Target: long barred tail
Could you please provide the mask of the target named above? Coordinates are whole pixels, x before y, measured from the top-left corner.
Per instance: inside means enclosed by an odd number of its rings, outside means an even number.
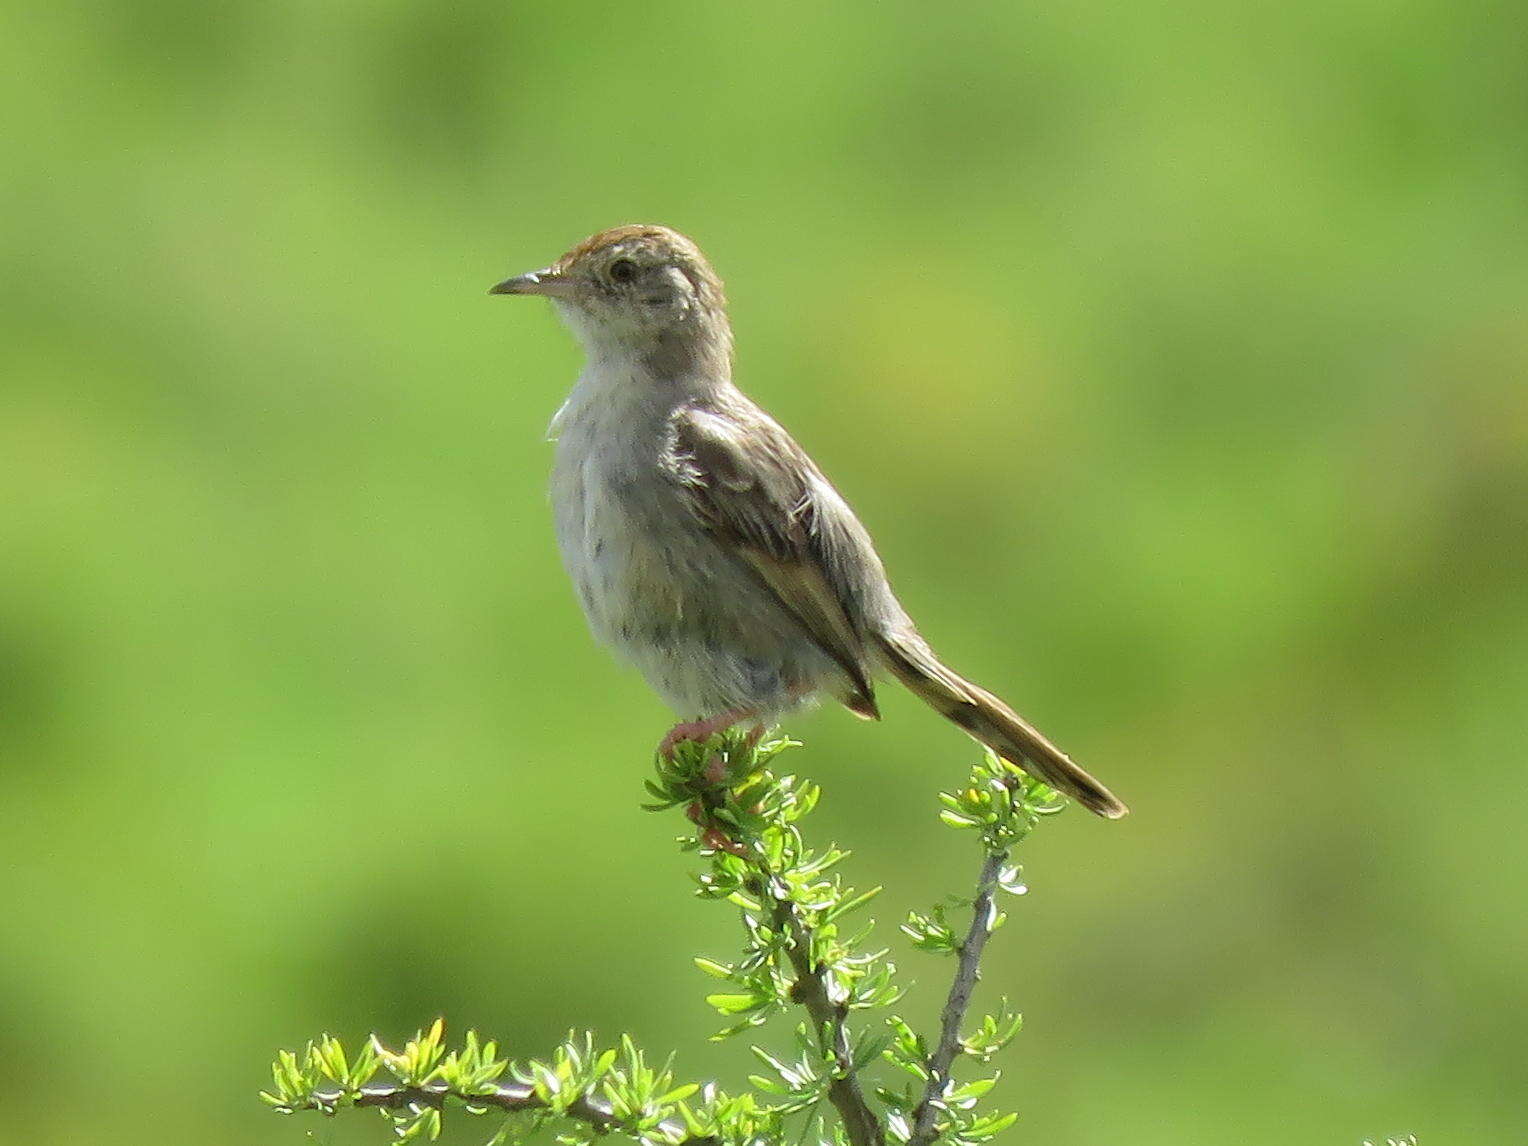
[[[1115,820],[1127,814],[1129,808],[997,697],[943,666],[917,635],[881,635],[876,638],[888,670],[934,709],[1002,757],[1101,816]]]

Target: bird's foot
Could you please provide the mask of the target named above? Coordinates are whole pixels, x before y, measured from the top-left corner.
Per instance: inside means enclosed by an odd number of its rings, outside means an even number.
[[[663,738],[658,749],[658,756],[668,759],[673,757],[675,747],[682,742],[702,742],[719,733],[753,718],[755,713],[742,709],[733,709],[711,718],[676,724]],[[750,747],[757,743],[765,731],[761,725],[750,731]]]
[[[733,839],[719,828],[713,825],[703,830],[700,836],[700,840],[703,848],[713,851],[724,851],[739,857],[746,857],[750,854],[748,848],[743,844]]]
[[[689,742],[703,742],[718,734],[757,717],[753,711],[739,709],[726,712],[716,717],[677,724],[663,739],[658,750],[660,757],[671,759],[678,744]],[[698,828],[698,839],[703,848],[710,851],[722,851],[744,857],[750,853],[745,845],[731,838],[711,817],[711,802],[721,797],[702,792],[686,809],[686,815]],[[716,789],[724,787],[728,780],[727,759],[720,753],[712,753],[696,779]],[[765,732],[764,724],[756,723],[743,735],[743,746],[750,750],[757,746]]]
[[[735,840],[720,826],[711,819],[710,812],[703,800],[697,799],[686,808],[686,815],[698,828],[697,837],[703,849],[711,851],[723,851],[745,858],[750,850],[743,844]]]

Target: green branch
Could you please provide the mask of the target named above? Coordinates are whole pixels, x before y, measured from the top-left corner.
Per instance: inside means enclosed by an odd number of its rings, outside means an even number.
[[[438,1019],[427,1032],[416,1033],[400,1052],[387,1049],[375,1035],[352,1060],[338,1040],[326,1035],[308,1044],[302,1056],[283,1050],[273,1066],[274,1091],[261,1093],[261,1099],[283,1114],[309,1110],[331,1115],[348,1107],[381,1109],[393,1122],[398,1140],[439,1136],[442,1112],[452,1100],[471,1113],[530,1114],[534,1127],[556,1119],[582,1124],[601,1134],[615,1132],[641,1141],[675,1143],[707,1136],[675,1116],[684,1100],[700,1089],[695,1083],[676,1087],[669,1068],[653,1069],[628,1037],[619,1048],[596,1053],[591,1035],[569,1036],[548,1063],[533,1060],[522,1066],[497,1058],[496,1043],[483,1043],[469,1030],[463,1048],[446,1054],[442,1043],[443,1023]],[[371,1085],[371,1080],[385,1067],[397,1081],[391,1085]],[[502,1129],[493,1141],[504,1142],[508,1134]]]
[[[886,950],[865,950],[870,924],[852,932],[847,921],[881,890],[856,893],[833,871],[849,854],[833,846],[816,852],[805,845],[799,825],[821,795],[814,784],[774,770],[774,760],[795,742],[731,733],[679,746],[648,783],[654,812],[683,806],[690,828],[679,845],[707,861],[696,882],[700,898],[730,902],[739,911],[743,949],[731,962],[697,957],[695,964],[722,985],[706,1001],[730,1022],[717,1039],[760,1030],[779,1017],[800,1013],[788,1050],[751,1047],[766,1073],[750,1075],[751,1090],[733,1097],[711,1085],[677,1084],[668,1065],[653,1068],[628,1037],[615,1048],[597,1050],[592,1036],[569,1037],[547,1061],[510,1062],[470,1031],[460,1049],[446,1051],[440,1021],[393,1051],[374,1036],[353,1056],[328,1035],[309,1043],[301,1054],[283,1050],[272,1068],[276,1087],[261,1098],[281,1112],[316,1111],[331,1116],[348,1107],[380,1110],[398,1142],[439,1136],[444,1110],[500,1118],[490,1146],[521,1141],[549,1126],[565,1146],[584,1146],[612,1134],[650,1146],[780,1146],[811,1141],[820,1146],[980,1146],[1011,1125],[1016,1115],[984,1111],[983,1100],[998,1078],[954,1079],[959,1060],[989,1061],[1017,1032],[1021,1021],[1004,1006],[962,1035],[985,944],[1005,918],[997,905],[998,892],[1024,892],[1009,854],[1043,816],[1060,808],[1054,793],[993,756],[973,768],[967,788],[941,795],[941,817],[951,828],[978,830],[985,853],[974,899],[954,902],[972,916],[962,929],[951,924],[946,904],[910,916],[901,929],[920,951],[954,956],[955,968],[933,1048],[896,1014],[865,1024],[854,1014],[888,1010],[903,994]],[[875,1080],[888,1066],[913,1077],[899,1092]]]
[[[854,1146],[873,1146],[883,1140],[883,1130],[879,1119],[865,1098],[853,1054],[853,1042],[847,1021],[847,1005],[830,997],[825,970],[812,962],[813,935],[791,903],[785,899],[779,899],[770,913],[776,929],[788,938],[787,955],[797,977],[790,997],[805,1007],[820,1034],[819,1046],[833,1057],[834,1075],[828,1087],[828,1098],[839,1114],[846,1132]]]
[[[915,1146],[924,1146],[934,1138],[937,1103],[949,1081],[949,1069],[960,1049],[960,1033],[979,975],[980,958],[997,916],[995,893],[999,876],[1007,863],[1008,851],[988,853],[981,870],[969,928],[966,937],[956,950],[958,955],[957,970],[942,1013],[940,1041],[928,1061],[930,1076],[922,1101],[915,1111],[913,1133],[909,1142]]]

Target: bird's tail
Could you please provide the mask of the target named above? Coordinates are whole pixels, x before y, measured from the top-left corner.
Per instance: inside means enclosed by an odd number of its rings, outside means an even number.
[[[1001,699],[946,668],[917,635],[881,634],[876,638],[887,669],[921,699],[998,755],[1100,815],[1114,820],[1128,814],[1127,806],[1004,703]]]

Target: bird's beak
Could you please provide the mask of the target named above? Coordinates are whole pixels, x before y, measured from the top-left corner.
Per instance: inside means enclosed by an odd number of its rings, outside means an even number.
[[[491,287],[488,293],[498,295],[540,295],[552,297],[570,297],[575,285],[571,279],[551,267],[510,278]]]

